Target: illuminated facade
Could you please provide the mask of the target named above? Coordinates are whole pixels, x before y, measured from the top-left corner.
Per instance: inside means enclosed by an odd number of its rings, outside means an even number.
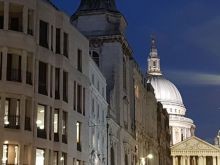
[[[34,165],[47,165],[51,164],[56,165],[82,164],[88,161],[89,140],[88,133],[88,96],[90,84],[88,78],[89,72],[89,63],[88,59],[89,51],[89,41],[75,29],[69,21],[69,17],[55,8],[49,1],[41,0],[0,0],[0,108],[1,106],[0,125],[0,160],[2,165],[10,164],[19,165],[29,164]]]
[[[194,135],[195,127],[192,120],[186,117],[185,118],[186,109],[183,103],[182,98],[180,93],[174,84],[168,80],[164,78],[161,71],[160,64],[160,58],[159,58],[155,39],[152,39],[151,48],[148,60],[147,82],[152,84],[154,88],[157,101],[161,102],[163,106],[167,111],[169,115],[170,134],[171,136],[170,141],[170,145],[173,145],[182,141]]]

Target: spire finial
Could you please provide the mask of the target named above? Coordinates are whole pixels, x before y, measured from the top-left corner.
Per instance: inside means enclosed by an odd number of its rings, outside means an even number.
[[[147,74],[150,75],[162,75],[161,71],[160,70],[160,61],[157,50],[156,39],[155,35],[151,35],[151,42],[150,53],[148,59],[148,69]]]

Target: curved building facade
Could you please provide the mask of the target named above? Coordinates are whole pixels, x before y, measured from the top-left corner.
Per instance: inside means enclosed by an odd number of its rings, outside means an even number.
[[[0,109],[0,134],[0,164],[28,165],[47,165],[52,164],[57,165],[82,164],[88,160],[88,151],[89,149],[88,136],[82,136],[88,132],[88,124],[87,119],[89,113],[85,111],[88,107],[86,98],[89,89],[88,68],[89,41],[72,26],[67,16],[56,8],[47,0],[0,0]]]
[[[179,91],[174,84],[165,78],[162,73],[160,67],[160,59],[158,55],[155,39],[152,39],[152,42],[150,54],[148,59],[148,63],[147,82],[149,83],[153,86],[155,94],[157,101],[161,102],[163,106],[167,111],[169,115],[169,120],[171,139],[171,145],[173,145],[184,140],[189,137],[190,137],[194,135],[195,125],[194,125],[192,120],[186,117],[185,118],[186,109],[183,103],[183,101],[181,95]]]

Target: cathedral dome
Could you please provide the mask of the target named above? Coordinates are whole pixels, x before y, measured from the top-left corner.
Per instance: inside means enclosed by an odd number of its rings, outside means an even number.
[[[162,76],[149,76],[147,80],[148,83],[151,83],[155,91],[155,93],[157,100],[164,103],[177,105],[182,106],[183,106],[183,103],[182,98],[179,91],[173,83],[166,79]]]

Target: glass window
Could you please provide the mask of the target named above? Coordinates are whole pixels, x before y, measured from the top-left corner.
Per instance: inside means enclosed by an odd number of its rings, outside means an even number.
[[[68,38],[68,34],[64,32],[64,36],[63,47],[63,55],[66,57],[68,57],[68,53],[69,43]]]
[[[62,121],[62,141],[63,143],[67,143],[67,113],[65,112],[63,112]]]
[[[59,54],[60,54],[60,37],[61,39],[60,34],[61,36],[60,31],[62,31],[58,28],[56,28],[56,53]]]
[[[63,74],[63,100],[66,102],[68,102],[68,73],[64,71]]]
[[[58,133],[59,131],[59,109],[55,109],[54,112],[54,133]]]
[[[73,107],[75,111],[76,109],[76,81],[74,81],[73,94]]]
[[[58,151],[54,151],[53,156],[53,165],[58,165]]]
[[[3,29],[4,27],[4,3],[2,2],[0,2],[0,29]]]
[[[8,30],[21,31],[19,32],[23,31],[23,26],[22,28],[23,20],[23,6],[15,4],[10,3],[9,6],[9,22],[8,20],[9,25],[8,27],[10,29]]]
[[[40,21],[40,25],[39,40],[39,45],[44,47],[47,48],[48,48],[48,35],[49,37],[48,32],[48,23],[41,20]]]
[[[9,164],[16,165],[18,164],[19,153],[19,149],[18,145],[6,144],[4,144],[3,147],[3,153],[2,160],[2,164],[7,165],[11,165]]]
[[[67,158],[66,153],[62,153],[61,160],[60,158],[61,162],[61,165],[66,165],[67,163]]]
[[[21,56],[19,55],[12,54],[8,54],[7,57],[7,80],[10,81],[14,81],[21,82]]]
[[[55,99],[60,99],[60,70],[61,69],[57,68],[55,70]]]
[[[44,161],[45,157],[45,150],[43,149],[36,149],[36,158],[35,165],[44,165],[45,163],[45,159]]]
[[[38,82],[38,91],[40,94],[47,95],[47,64],[42,62],[39,62],[39,67]]]
[[[78,49],[77,54],[77,68],[81,73],[82,71],[82,50]]]
[[[77,112],[82,113],[82,86],[81,85],[77,85]]]
[[[33,63],[31,55],[29,55],[28,57],[27,55],[27,59],[26,72],[26,83],[32,85],[32,71]]]
[[[81,151],[81,124],[82,123],[78,122],[76,124],[76,136],[77,146],[77,150],[80,151]]]
[[[28,34],[33,35],[34,20],[34,11],[29,9],[28,9],[28,28],[27,26],[28,29],[27,30]]]
[[[38,105],[37,110],[37,122],[36,120],[37,127],[38,129],[43,130],[45,129],[45,118],[46,114],[45,116],[46,111],[45,113],[46,107],[47,106],[42,105]]]

